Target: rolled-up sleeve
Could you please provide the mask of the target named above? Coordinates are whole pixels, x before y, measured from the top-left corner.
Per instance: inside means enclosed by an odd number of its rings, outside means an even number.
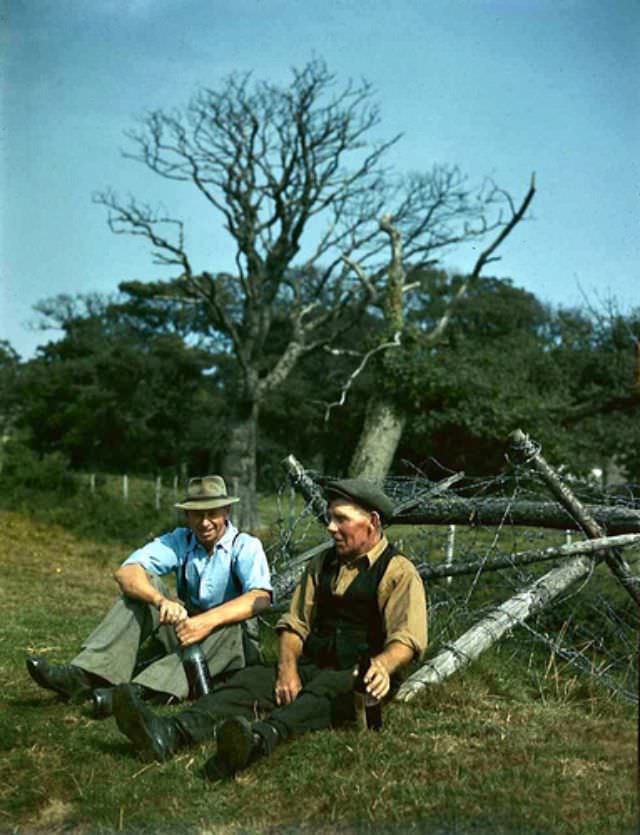
[[[240,548],[234,564],[234,573],[241,586],[243,593],[255,590],[263,590],[272,593],[272,586],[269,567],[262,543],[259,539],[247,534],[240,534]]]
[[[138,564],[151,573],[162,576],[176,570],[179,560],[179,554],[183,552],[185,547],[184,536],[180,528],[175,531],[162,535],[133,552],[122,565]]]
[[[294,591],[288,612],[280,617],[276,625],[276,631],[288,630],[296,633],[305,642],[310,633],[315,613],[316,594],[319,566],[316,558],[311,564],[307,565],[303,574]]]
[[[427,619],[426,600],[423,582],[414,565],[405,557],[397,555],[391,561],[378,589],[378,599],[385,626],[385,645],[397,641],[412,649],[417,657],[421,656],[427,646]]]

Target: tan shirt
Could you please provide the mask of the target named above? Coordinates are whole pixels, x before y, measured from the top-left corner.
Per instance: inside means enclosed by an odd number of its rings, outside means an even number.
[[[427,618],[424,586],[415,566],[403,555],[395,555],[391,560],[378,586],[378,606],[382,613],[385,630],[385,646],[396,640],[414,650],[415,656],[420,656],[427,647]],[[315,617],[315,604],[322,565],[326,552],[312,559],[308,564],[294,592],[289,611],[279,619],[276,625],[277,630],[288,629],[298,634],[303,641],[308,637]],[[389,544],[387,538],[383,538],[371,551],[349,562],[341,562],[337,576],[332,582],[332,591],[338,596],[343,595],[357,576],[360,562],[365,559],[372,566]]]

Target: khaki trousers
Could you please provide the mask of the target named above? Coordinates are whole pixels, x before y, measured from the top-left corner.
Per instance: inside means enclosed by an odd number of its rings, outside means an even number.
[[[70,663],[86,671],[98,675],[114,685],[132,681],[154,691],[170,694],[181,700],[188,698],[188,682],[183,668],[178,640],[172,626],[159,625],[159,612],[150,604],[122,596],[116,602],[99,625],[84,643],[81,651]],[[241,624],[234,624],[215,631],[201,643],[212,679],[217,679],[226,674],[242,669],[245,665]],[[137,663],[140,646],[154,633],[166,653],[132,678]],[[167,589],[159,578],[149,575],[149,579],[157,589],[166,595]]]

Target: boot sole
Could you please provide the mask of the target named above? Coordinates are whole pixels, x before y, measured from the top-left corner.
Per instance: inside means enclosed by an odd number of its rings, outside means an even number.
[[[253,747],[253,737],[250,723],[244,718],[236,717],[224,721],[217,730],[217,766],[224,776],[232,776],[237,772],[245,768],[249,762]]]
[[[113,695],[113,713],[119,730],[133,742],[140,757],[146,762],[164,762],[169,756],[165,749],[159,745],[149,727],[145,716],[140,707],[139,701],[128,689],[117,687]]]

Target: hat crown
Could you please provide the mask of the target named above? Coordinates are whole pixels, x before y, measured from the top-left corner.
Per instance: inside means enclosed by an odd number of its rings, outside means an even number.
[[[227,489],[224,480],[221,476],[211,475],[212,476],[197,477],[191,478],[188,483],[187,490],[187,499],[196,499],[219,498],[227,496]]]
[[[375,484],[367,480],[359,478],[346,478],[348,479],[329,480],[324,491],[328,500],[339,498],[345,499],[367,510],[373,510],[379,513],[383,521],[387,521],[393,514],[394,506],[392,500]]]
[[[228,506],[241,501],[238,497],[229,495],[223,478],[218,475],[209,475],[189,479],[185,499],[174,506],[186,510],[195,510],[214,509]]]

